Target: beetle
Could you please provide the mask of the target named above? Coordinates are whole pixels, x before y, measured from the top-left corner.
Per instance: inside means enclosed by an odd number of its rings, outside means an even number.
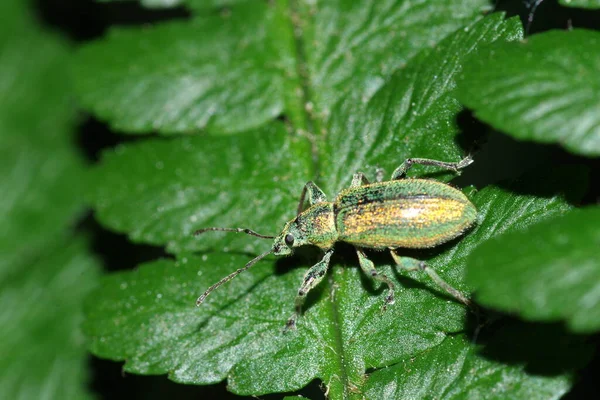
[[[431,248],[449,241],[463,234],[474,225],[477,215],[477,209],[461,191],[447,184],[434,180],[406,178],[407,171],[415,164],[438,167],[460,173],[460,170],[474,161],[468,156],[458,162],[446,162],[421,158],[408,158],[392,174],[390,181],[383,181],[379,172],[376,183],[370,183],[362,172],[354,174],[350,187],[341,191],[333,202],[328,201],[323,191],[312,181],[306,183],[301,194],[296,217],[286,223],[279,235],[275,236],[262,235],[247,228],[206,228],[195,231],[195,235],[211,231],[239,232],[266,239],[274,239],[271,249],[248,262],[245,266],[225,277],[207,289],[195,302],[199,307],[209,294],[271,253],[282,256],[292,254],[294,248],[306,245],[315,245],[324,251],[324,257],[306,272],[295,300],[295,312],[286,323],[286,329],[294,328],[307,295],[323,278],[327,272],[335,242],[347,242],[355,247],[361,269],[373,279],[387,285],[388,291],[383,308],[394,303],[394,284],[387,275],[378,272],[372,261],[367,258],[364,249],[389,250],[396,264],[407,271],[423,270],[442,288],[461,303],[471,307],[471,302],[467,297],[444,281],[439,275],[424,262],[399,256],[396,250],[401,248],[420,249]],[[306,199],[309,206],[305,208]]]

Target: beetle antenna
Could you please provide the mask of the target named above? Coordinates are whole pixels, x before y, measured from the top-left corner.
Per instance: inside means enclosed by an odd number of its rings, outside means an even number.
[[[244,267],[239,269],[227,276],[223,278],[213,285],[208,288],[196,301],[196,306],[200,306],[204,301],[210,293],[225,283],[231,280],[241,273],[245,271],[251,267],[263,258],[272,253],[272,250],[269,250],[253,259],[247,263]]]
[[[263,235],[249,229],[245,228],[224,228],[212,227],[210,228],[206,228],[200,229],[194,232],[194,235],[198,235],[209,231],[222,231],[231,232],[244,233],[261,238],[270,239],[274,239],[275,237],[276,236],[271,236]]]

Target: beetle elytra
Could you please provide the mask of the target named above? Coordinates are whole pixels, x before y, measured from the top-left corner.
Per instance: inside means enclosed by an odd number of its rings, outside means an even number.
[[[307,271],[297,294],[295,302],[295,312],[286,324],[286,329],[294,328],[308,292],[320,282],[327,272],[335,243],[341,241],[355,246],[361,269],[371,278],[388,286],[388,293],[385,299],[384,308],[394,302],[394,283],[385,275],[378,272],[362,249],[389,250],[396,264],[407,271],[423,270],[442,288],[461,303],[471,307],[471,300],[443,280],[436,272],[421,261],[400,257],[395,250],[402,248],[424,249],[434,247],[460,236],[475,223],[477,212],[475,207],[461,191],[441,182],[432,180],[405,178],[406,173],[413,164],[435,166],[457,172],[472,163],[472,159],[468,157],[456,163],[417,158],[408,159],[393,172],[391,180],[382,182],[379,176],[377,183],[369,183],[363,173],[354,174],[350,187],[341,191],[333,202],[329,202],[321,189],[311,181],[305,185],[301,195],[296,217],[286,223],[280,234],[276,236],[266,236],[244,228],[208,228],[197,230],[195,234],[216,231],[240,232],[266,239],[274,239],[271,249],[248,262],[245,266],[225,277],[207,289],[196,301],[198,307],[211,292],[251,267],[259,260],[272,253],[276,255],[290,255],[295,247],[306,245],[314,245],[324,250],[324,257]],[[306,199],[310,207],[304,209]]]

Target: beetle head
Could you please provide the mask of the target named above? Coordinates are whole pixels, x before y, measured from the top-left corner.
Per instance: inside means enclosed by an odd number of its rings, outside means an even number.
[[[275,255],[288,255],[292,253],[294,248],[307,244],[306,236],[299,226],[297,218],[287,222],[280,234],[274,239],[272,250]]]

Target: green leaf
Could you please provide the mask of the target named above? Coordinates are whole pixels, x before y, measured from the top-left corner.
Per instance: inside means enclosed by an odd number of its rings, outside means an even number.
[[[477,299],[486,305],[506,311],[516,313],[524,318],[539,321],[552,321],[565,319],[573,331],[580,332],[592,332],[600,329],[600,295],[598,283],[600,279],[600,262],[598,258],[598,250],[600,243],[600,208],[590,208],[575,211],[496,238],[480,246],[469,258],[469,280],[477,290]],[[501,249],[512,249],[508,253]]]
[[[402,69],[393,74],[389,82],[370,99],[360,96],[349,97],[334,109],[325,144],[321,149],[325,185],[334,193],[349,185],[353,173],[360,170],[371,176],[377,166],[383,168],[390,173],[405,159],[411,157],[426,157],[434,159],[459,161],[464,155],[464,151],[458,145],[460,129],[457,120],[462,108],[456,98],[456,89],[455,77],[461,72],[463,59],[480,47],[496,41],[517,40],[522,36],[521,23],[516,17],[505,21],[503,14],[497,13],[457,31],[432,48],[424,50]]]
[[[491,338],[479,339],[475,346],[470,338],[460,335],[447,337],[441,344],[434,348],[401,360],[395,365],[375,371],[368,375],[365,394],[366,398],[441,399],[504,399],[509,398],[532,399],[554,399],[567,392],[570,386],[571,376],[556,374],[568,369],[581,367],[593,350],[581,337],[569,336],[555,326],[529,326],[522,324],[510,324],[492,332]],[[547,355],[549,347],[552,351],[551,356]]]
[[[476,18],[487,2],[481,0],[414,3],[397,0],[378,1],[367,7],[359,3],[341,0],[319,4],[280,1],[271,2],[255,1],[235,5],[220,15],[200,13],[190,21],[163,24],[150,28],[113,29],[107,37],[82,48],[76,63],[76,88],[83,105],[116,128],[132,134],[156,130],[163,134],[194,133],[201,129],[214,133],[230,133],[253,129],[283,114],[299,129],[305,130],[325,119],[332,105],[352,89],[359,90],[369,96],[387,80],[391,74],[421,50],[434,44],[464,24]],[[314,121],[309,123],[305,109],[310,109]]]
[[[165,133],[194,133],[201,129],[226,133],[249,129],[276,117],[284,110],[286,79],[293,82],[295,74],[293,55],[290,51],[292,42],[291,33],[286,28],[280,9],[261,1],[244,6],[229,15],[213,15],[188,21],[163,24],[151,29],[143,30],[137,28],[113,29],[105,39],[89,44],[81,49],[76,67],[76,87],[82,102],[102,118],[111,121],[115,129],[136,133],[158,130]]]
[[[199,310],[193,306],[196,297],[208,286],[248,261],[249,255],[216,251],[199,256],[182,255],[177,263],[165,260],[145,265],[135,271],[115,274],[106,279],[100,290],[89,298],[85,330],[92,339],[92,351],[99,356],[127,361],[124,370],[147,374],[169,373],[171,378],[179,382],[205,384],[217,382],[227,377],[230,390],[244,395],[297,390],[317,377],[329,387],[332,398],[351,394],[354,386],[362,390],[365,370],[397,363],[440,345],[453,333],[464,330],[465,308],[448,298],[436,286],[417,273],[411,273],[409,279],[392,267],[388,257],[375,257],[379,269],[393,278],[403,290],[398,290],[396,303],[382,313],[383,290],[362,275],[352,254],[348,255],[350,261],[336,260],[328,279],[312,292],[309,303],[296,331],[283,334],[282,329],[291,312],[295,293],[306,269],[315,259],[306,260],[297,257],[276,263],[267,259],[212,294]],[[481,223],[457,244],[427,261],[452,285],[463,288],[462,277],[467,254],[485,238],[564,212],[570,208],[560,196],[546,198],[525,194],[515,194],[519,184],[509,190],[491,187],[476,194],[472,199],[481,212]],[[543,182],[537,174],[521,186],[543,193],[547,190],[581,192],[581,181],[557,179],[557,173]],[[555,394],[564,391],[565,375],[556,374]],[[528,375],[516,375],[527,382]]]
[[[296,290],[308,265],[304,262],[287,273],[279,272],[272,261],[259,262],[255,269],[214,293],[200,310],[194,307],[195,298],[209,284],[248,261],[248,256],[215,253],[198,257],[185,257],[175,264],[165,260],[142,266],[138,271],[113,275],[105,281],[100,291],[91,296],[85,329],[92,339],[92,351],[100,356],[116,359],[128,359],[124,370],[145,374],[170,373],[170,377],[178,382],[207,384],[217,382],[228,376],[229,389],[242,394],[255,394],[296,390],[318,377],[328,384],[335,398],[347,390],[352,382],[360,383],[360,376],[364,370],[435,345],[444,339],[446,331],[460,331],[465,310],[455,304],[444,304],[427,290],[407,290],[399,294],[397,304],[402,305],[381,313],[382,297],[370,282],[365,283],[356,265],[346,268],[334,267],[332,283],[323,285],[317,290],[296,331],[282,333],[285,322],[290,315]],[[344,374],[343,380],[332,381],[333,376]]]
[[[459,86],[459,98],[466,105],[474,110],[476,116],[494,127],[522,140],[532,140],[544,143],[559,143],[572,152],[591,156],[600,154],[600,118],[597,111],[600,106],[600,82],[597,72],[600,67],[600,33],[586,30],[552,31],[535,35],[520,43],[499,43],[480,51],[466,64]]]
[[[91,398],[86,386],[88,377],[84,338],[79,329],[83,316],[81,310],[82,300],[97,279],[96,262],[86,253],[86,242],[66,233],[82,206],[83,164],[73,145],[75,114],[70,98],[71,92],[68,85],[67,46],[48,32],[40,29],[26,8],[27,2],[0,1],[0,13],[4,21],[0,25],[0,85],[3,95],[0,100],[0,214],[2,225],[0,233],[0,344],[2,379],[0,399],[68,399]]]
[[[131,146],[121,146],[113,153],[106,154],[95,174],[92,197],[95,204],[98,220],[114,229],[128,233],[133,241],[166,245],[169,251],[176,253],[188,250],[205,250],[220,242],[221,234],[208,234],[196,239],[192,233],[199,228],[210,226],[250,226],[263,234],[271,234],[294,214],[303,184],[310,173],[309,147],[302,140],[291,138],[282,125],[278,124],[238,137],[188,137],[165,141],[148,141]],[[230,243],[229,248],[255,252],[258,247],[250,245],[259,242],[264,248],[265,242],[242,236]]]
[[[8,2],[0,11],[10,23],[0,26],[0,86],[5,94],[0,100],[0,191],[0,218],[2,222],[0,233],[0,278],[36,255],[36,250],[47,246],[56,234],[64,230],[65,221],[81,208],[82,184],[75,184],[82,181],[82,162],[72,147],[71,139],[64,134],[72,132],[74,121],[74,112],[69,101],[68,75],[64,63],[68,55],[63,44],[55,40],[47,40],[47,33],[39,32],[28,19],[24,11]],[[27,48],[36,50],[29,53],[22,50]]]
[[[589,9],[596,9],[600,8],[600,0],[559,0],[559,3],[565,6],[572,7],[584,8]]]
[[[447,36],[479,19],[482,13],[490,9],[489,2],[475,0],[461,1],[453,0],[441,2],[428,0],[417,3],[401,0],[383,0],[366,4],[347,0],[338,0],[319,3],[299,2],[299,20],[295,25],[301,29],[302,36],[298,38],[299,56],[300,68],[306,68],[307,78],[304,83],[308,102],[305,106],[314,106],[313,117],[326,121],[332,107],[349,93],[359,93],[366,98],[370,98],[376,90],[383,86],[394,72],[405,67],[410,60],[420,52],[433,47]]]
[[[329,94],[334,81],[310,88],[319,101],[306,109],[306,118],[315,123],[313,135],[292,135],[277,122],[234,137],[191,137],[127,144],[107,153],[91,179],[96,189],[90,194],[101,222],[137,241],[166,245],[178,261],[162,260],[108,277],[87,304],[86,332],[92,340],[91,351],[102,357],[126,361],[125,370],[145,374],[168,373],[174,381],[207,385],[228,378],[228,388],[236,393],[256,395],[297,390],[317,378],[323,381],[331,398],[359,398],[366,388],[365,371],[392,365],[437,347],[466,329],[467,311],[419,273],[403,274],[391,265],[392,261],[385,253],[369,254],[379,269],[397,283],[396,303],[382,313],[383,289],[361,273],[353,249],[339,245],[328,277],[312,292],[297,330],[283,334],[282,329],[293,310],[294,298],[306,269],[318,261],[318,254],[301,251],[294,257],[277,261],[270,256],[213,293],[199,310],[193,306],[197,296],[209,286],[269,248],[272,243],[243,235],[208,233],[194,239],[190,235],[194,229],[210,226],[247,227],[272,235],[294,216],[302,185],[314,177],[331,199],[359,168],[371,176],[369,168],[380,165],[391,171],[408,156],[431,157],[456,162],[463,152],[456,142],[458,129],[455,120],[461,109],[456,99],[454,79],[462,67],[462,61],[472,50],[496,40],[513,40],[522,34],[516,18],[506,21],[499,13],[471,23],[408,61],[405,67],[365,90],[360,73],[349,85],[351,93],[338,105]],[[452,285],[467,291],[463,278],[467,255],[486,238],[565,212],[571,206],[555,192],[582,192],[582,181],[535,174],[523,186],[487,187],[472,197],[481,214],[477,226],[461,240],[431,251],[405,253],[425,260]],[[563,393],[570,380],[568,370],[548,377],[553,397]],[[320,130],[320,121],[311,111],[330,108],[331,123]],[[529,388],[539,376],[514,372],[514,380]],[[304,126],[291,119],[286,125],[296,132]]]
[[[0,332],[0,351],[2,356],[0,366],[3,372],[0,399],[31,399],[35,398],[76,399],[91,398],[86,387],[89,376],[86,368],[87,360],[84,337],[79,329],[83,319],[81,310],[83,299],[95,284],[98,276],[98,266],[95,260],[88,255],[86,242],[61,235],[60,241],[52,249],[36,254],[37,258],[29,264],[21,265],[22,269],[0,279],[0,322],[3,328]]]
[[[489,186],[474,194],[471,199],[478,209],[478,223],[464,240],[460,241],[448,251],[439,255],[434,266],[437,271],[449,270],[446,279],[456,287],[465,290],[473,289],[464,282],[465,271],[469,262],[467,258],[480,244],[503,234],[523,229],[537,222],[547,220],[564,214],[572,209],[571,203],[578,202],[583,196],[587,188],[588,177],[587,169],[576,166],[550,169],[546,172],[536,171],[510,183],[496,186]],[[459,265],[461,268],[449,268],[450,265]]]
[[[264,234],[274,234],[295,212],[302,187],[314,174],[311,170],[311,156],[307,141],[303,138],[290,136],[281,124],[273,124],[237,137],[197,137],[181,138],[171,141],[152,141],[118,148],[115,152],[106,154],[95,174],[92,197],[100,222],[116,230],[127,233],[134,241],[166,246],[173,253],[211,248],[222,235],[216,234],[195,238],[191,235],[196,229],[211,226],[250,227]],[[481,42],[486,43],[502,37],[510,40],[521,33],[517,18],[504,21],[502,14],[496,14],[452,35],[436,48],[425,52],[406,68],[406,74],[397,73],[365,106],[348,101],[335,110],[325,143],[319,146],[323,187],[330,197],[349,184],[353,173],[362,170],[370,174],[376,165],[388,168],[388,174],[406,158],[417,155],[446,160],[459,160],[461,151],[454,141],[458,131],[455,121],[460,108],[453,94],[453,73],[460,70],[460,59]],[[242,237],[232,239],[228,247],[257,252],[256,241]],[[415,102],[415,107],[405,107],[408,95]],[[248,204],[252,204],[252,212],[238,212]],[[432,76],[440,76],[440,84],[431,83]],[[352,121],[354,126],[344,126],[342,121]]]

